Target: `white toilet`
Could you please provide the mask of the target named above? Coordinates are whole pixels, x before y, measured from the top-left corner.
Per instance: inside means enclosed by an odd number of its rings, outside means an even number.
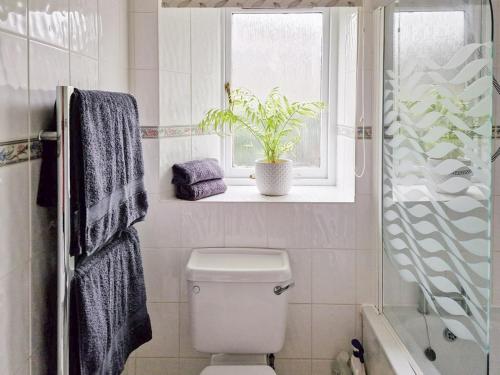
[[[274,369],[267,365],[267,354],[275,353],[281,350],[284,345],[289,289],[293,285],[288,255],[283,250],[244,248],[207,248],[193,250],[187,265],[187,275],[192,339],[194,348],[198,351],[212,354],[211,364],[202,371],[200,375],[275,375]]]

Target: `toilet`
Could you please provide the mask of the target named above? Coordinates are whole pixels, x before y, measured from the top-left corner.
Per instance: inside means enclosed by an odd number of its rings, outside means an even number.
[[[192,340],[195,351],[211,354],[211,363],[199,375],[276,375],[267,360],[269,354],[277,353],[282,349],[285,337],[289,290],[293,285],[288,255],[285,250],[246,248],[206,248],[193,250],[186,268]]]

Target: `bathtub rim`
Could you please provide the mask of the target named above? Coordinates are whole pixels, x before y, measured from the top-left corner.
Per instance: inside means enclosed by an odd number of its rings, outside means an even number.
[[[362,310],[363,324],[369,324],[374,333],[376,338],[384,353],[392,369],[396,375],[407,375],[411,374],[420,375],[424,375],[423,371],[419,367],[406,347],[402,342],[385,316],[373,305],[363,305]]]

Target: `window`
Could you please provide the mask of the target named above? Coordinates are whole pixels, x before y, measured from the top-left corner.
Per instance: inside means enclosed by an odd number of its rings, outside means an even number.
[[[337,93],[332,93],[332,77],[336,77],[336,64],[330,64],[330,10],[261,10],[227,10],[225,14],[225,57],[224,82],[230,81],[233,88],[243,87],[252,91],[263,100],[272,88],[277,87],[292,101],[322,101],[328,104]],[[321,185],[334,183],[334,144],[336,131],[335,123],[332,119],[332,106],[328,105],[329,110],[325,110],[318,119],[308,121],[302,132],[302,139],[292,154],[286,156],[294,161],[297,184]],[[241,131],[224,140],[224,162],[227,177],[232,178],[234,183],[245,183],[253,169],[254,161],[262,157],[262,150],[250,135]]]

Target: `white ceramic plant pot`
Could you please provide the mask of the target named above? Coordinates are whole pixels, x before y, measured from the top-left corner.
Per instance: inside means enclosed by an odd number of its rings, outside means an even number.
[[[275,163],[270,163],[263,160],[257,160],[256,163],[255,174],[257,187],[261,194],[265,195],[276,196],[286,195],[290,190],[292,185],[293,169],[293,161],[286,159],[282,159]]]

